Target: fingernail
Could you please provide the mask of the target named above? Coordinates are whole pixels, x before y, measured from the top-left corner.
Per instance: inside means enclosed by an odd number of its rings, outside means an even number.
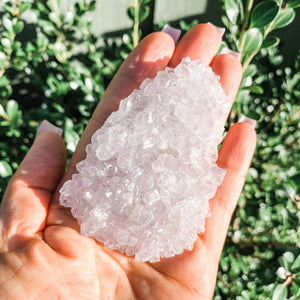
[[[181,34],[181,30],[174,28],[168,25],[165,25],[161,31],[166,33],[170,35],[173,39],[176,44],[178,40],[179,39]]]
[[[221,50],[220,54],[228,54],[234,57],[239,61],[241,60],[241,53],[235,52],[226,47],[225,47]]]
[[[226,29],[224,28],[226,27],[220,27],[216,26],[210,22],[206,23],[212,25],[215,27],[222,37],[223,37],[224,34]]]
[[[37,136],[44,132],[53,132],[57,134],[57,135],[61,137],[63,132],[63,130],[61,128],[57,127],[46,120],[43,120],[40,125],[36,135]]]
[[[246,123],[253,127],[255,129],[257,122],[256,120],[249,118],[245,116],[241,116],[239,120],[237,121],[240,123]]]

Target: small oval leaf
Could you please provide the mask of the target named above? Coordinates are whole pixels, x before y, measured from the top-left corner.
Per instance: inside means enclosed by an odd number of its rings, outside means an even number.
[[[149,16],[150,12],[150,7],[148,6],[144,7],[140,7],[139,12],[139,20],[140,24],[142,22]]]
[[[249,77],[253,77],[257,72],[257,66],[254,64],[250,64],[246,69],[244,72],[243,77],[245,78],[251,76]]]
[[[279,13],[275,20],[274,27],[273,27],[274,29],[278,28],[282,28],[285,27],[291,23],[294,19],[296,14],[293,8],[287,8],[285,9]]]
[[[132,20],[136,19],[135,18],[135,8],[133,6],[129,6],[131,7],[128,7],[127,12],[128,17]]]
[[[17,22],[13,27],[15,34],[19,34],[24,28],[24,22],[20,20],[20,21]]]
[[[263,37],[261,31],[256,28],[252,28],[246,32],[244,49],[243,52],[247,54],[250,54],[256,51],[259,51],[263,41]]]
[[[10,32],[11,32],[13,28],[13,24],[11,20],[9,18],[5,17],[3,17],[3,24],[4,28],[8,30]]]
[[[239,13],[239,8],[236,1],[234,0],[225,0],[225,10],[228,17],[230,21],[234,24],[238,23],[237,22],[238,17]]]
[[[280,284],[278,285],[277,285],[274,291],[274,293],[272,299],[273,300],[283,300],[287,299],[287,286]]]
[[[293,8],[295,8],[300,7],[300,0],[289,0],[288,3],[288,7]]]
[[[249,89],[251,93],[256,94],[262,94],[264,93],[264,89],[260,86],[256,85],[251,85],[253,86],[249,86],[248,89]]]
[[[274,36],[267,36],[267,38],[263,41],[262,48],[271,48],[275,47],[280,43],[280,39],[278,37]]]
[[[19,107],[17,102],[13,100],[9,100],[7,103],[6,110],[7,115],[12,119],[18,114],[18,107]]]
[[[292,271],[295,272],[300,271],[300,254],[295,260],[292,265],[291,268]]]
[[[263,27],[267,25],[273,21],[277,15],[279,11],[279,7],[276,1],[271,0],[267,0],[260,3],[256,6],[255,7],[252,12],[250,22],[250,27],[262,28]]]
[[[2,160],[0,162],[0,177],[4,178],[12,175],[13,172],[11,167],[6,161]]]
[[[294,261],[294,254],[292,252],[288,251],[284,253],[283,256],[287,261],[289,265]]]

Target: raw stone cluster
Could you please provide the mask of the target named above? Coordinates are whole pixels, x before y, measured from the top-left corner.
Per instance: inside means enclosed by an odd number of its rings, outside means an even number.
[[[83,235],[94,237],[108,248],[116,249],[129,256],[134,255],[137,261],[158,261],[163,257],[169,257],[182,253],[185,249],[192,250],[197,234],[204,232],[205,218],[210,215],[209,202],[222,182],[226,172],[216,166],[217,154],[217,145],[221,142],[224,129],[224,117],[229,109],[229,103],[220,85],[218,78],[209,67],[186,57],[175,69],[168,68],[158,73],[154,79],[146,79],[137,90],[121,102],[119,110],[112,113],[105,123],[92,137],[92,143],[86,147],[87,157],[77,165],[78,174],[74,174],[71,180],[67,181],[61,189],[60,201],[63,206],[71,207],[72,215],[78,219]]]

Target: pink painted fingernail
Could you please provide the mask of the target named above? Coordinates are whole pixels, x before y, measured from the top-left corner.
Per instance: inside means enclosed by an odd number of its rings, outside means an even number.
[[[226,47],[225,47],[221,50],[220,54],[228,54],[234,57],[239,61],[241,60],[241,53],[235,52]]]
[[[181,34],[181,30],[174,28],[168,25],[165,25],[161,31],[166,33],[170,35],[173,39],[176,44],[178,40],[179,39]]]
[[[36,135],[37,136],[44,132],[53,132],[57,134],[57,135],[61,137],[63,132],[63,130],[61,128],[57,127],[46,120],[43,120],[40,125]]]
[[[238,121],[240,123],[246,123],[253,127],[255,129],[257,122],[256,120],[249,118],[243,115],[243,117],[242,115]]]
[[[218,30],[218,31],[223,38],[223,34],[224,35],[226,29],[224,28],[226,27],[220,27],[216,26],[210,22],[206,23],[212,25]]]

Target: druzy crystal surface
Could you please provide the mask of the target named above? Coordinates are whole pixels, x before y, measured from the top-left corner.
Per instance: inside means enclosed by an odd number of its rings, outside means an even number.
[[[209,216],[209,199],[213,197],[225,175],[225,171],[216,166],[217,154],[217,145],[221,142],[224,129],[224,117],[229,109],[229,103],[220,85],[218,78],[208,66],[186,58],[174,69],[168,68],[159,72],[154,79],[146,79],[141,85],[139,90],[133,91],[131,95],[122,100],[118,111],[112,113],[103,126],[94,133],[91,143],[86,148],[86,159],[77,164],[78,174],[74,174],[71,180],[67,181],[61,189],[60,202],[63,206],[71,207],[72,215],[78,219],[82,234],[96,239],[109,248],[115,249],[130,256],[134,254],[137,261],[157,261],[164,257],[169,257],[182,253],[184,249],[191,250],[198,234],[204,232],[205,218]]]

